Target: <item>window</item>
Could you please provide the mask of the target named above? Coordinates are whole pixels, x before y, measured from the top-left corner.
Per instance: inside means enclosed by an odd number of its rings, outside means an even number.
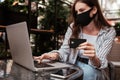
[[[100,2],[100,4],[103,10],[103,12],[106,18],[107,17],[108,19],[112,19],[112,18],[116,19],[120,18],[120,0],[99,0]]]

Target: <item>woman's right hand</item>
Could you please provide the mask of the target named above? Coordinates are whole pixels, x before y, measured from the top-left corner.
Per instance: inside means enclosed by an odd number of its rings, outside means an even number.
[[[58,59],[58,53],[45,53],[40,56],[35,56],[33,57],[36,62],[37,60],[39,64],[43,59],[56,60]]]

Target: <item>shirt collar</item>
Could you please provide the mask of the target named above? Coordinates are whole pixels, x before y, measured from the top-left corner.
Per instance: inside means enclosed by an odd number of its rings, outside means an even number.
[[[104,27],[103,29],[102,27],[98,35],[104,34],[105,33],[109,31],[111,29],[107,27]]]

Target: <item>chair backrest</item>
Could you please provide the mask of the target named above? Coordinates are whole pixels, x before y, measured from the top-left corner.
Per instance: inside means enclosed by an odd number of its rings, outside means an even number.
[[[108,61],[120,61],[120,43],[115,42],[114,41],[113,46],[110,53],[108,55]]]

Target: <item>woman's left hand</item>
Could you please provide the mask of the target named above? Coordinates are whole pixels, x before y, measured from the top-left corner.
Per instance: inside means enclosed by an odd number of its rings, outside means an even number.
[[[94,58],[96,56],[95,51],[95,49],[93,45],[87,42],[85,42],[81,44],[76,48],[80,50],[84,50],[84,51],[83,55],[89,57],[90,58]]]
[[[101,65],[100,61],[98,57],[96,55],[95,49],[93,45],[87,42],[80,44],[78,48],[77,46],[77,49],[82,50],[83,50],[83,55],[89,57],[89,58],[92,62],[94,66],[100,67]]]

